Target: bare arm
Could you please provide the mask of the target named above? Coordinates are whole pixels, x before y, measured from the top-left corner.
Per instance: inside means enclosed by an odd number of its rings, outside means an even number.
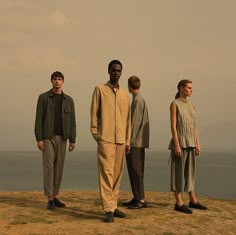
[[[171,104],[170,111],[171,128],[172,137],[174,142],[175,150],[175,155],[179,157],[181,157],[182,151],[181,153],[181,148],[179,144],[178,135],[176,127],[177,118],[176,117],[177,111],[176,104],[172,102]]]
[[[196,135],[197,143],[195,153],[196,151],[196,155],[199,155],[200,153],[200,144],[198,132],[198,130],[196,127]]]

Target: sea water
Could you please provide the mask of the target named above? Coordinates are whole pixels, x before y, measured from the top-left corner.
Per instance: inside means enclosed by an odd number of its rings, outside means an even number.
[[[207,197],[221,199],[232,199],[236,200],[236,189],[235,185],[236,177],[236,150],[231,150],[225,149],[223,150],[203,150],[197,160],[197,173],[195,190],[197,195]],[[43,191],[42,176],[42,157],[40,151],[0,151],[0,191]],[[61,188],[61,190],[98,190],[98,176],[96,150],[83,150],[67,153],[65,162],[64,173]],[[145,191],[155,191],[168,192],[170,188],[170,175],[169,154],[169,150],[155,150],[151,149],[146,151],[145,170]],[[125,164],[124,172],[121,184],[121,190],[131,190],[126,166]]]

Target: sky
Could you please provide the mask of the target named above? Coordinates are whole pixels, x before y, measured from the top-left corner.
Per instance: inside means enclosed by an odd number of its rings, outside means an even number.
[[[189,79],[193,81],[193,94],[190,100],[195,104],[197,111],[197,120],[200,139],[202,149],[215,148],[222,148],[227,149],[236,148],[236,71],[236,33],[235,29],[236,15],[236,1],[232,0],[118,0],[20,0],[0,0],[0,63],[1,81],[0,106],[1,110],[0,119],[0,127],[1,133],[0,150],[36,150],[36,141],[34,135],[34,124],[37,99],[39,94],[51,89],[50,77],[51,73],[57,70],[61,71],[65,76],[63,91],[74,98],[76,111],[77,129],[76,149],[95,148],[96,144],[90,133],[90,109],[91,97],[95,86],[104,83],[108,80],[107,65],[112,59],[119,59],[123,64],[123,70],[120,82],[121,87],[127,89],[127,79],[133,75],[139,76],[142,82],[141,91],[148,105],[151,129],[150,144],[152,149],[166,149],[171,138],[169,112],[170,104],[174,98],[178,81],[182,79]]]

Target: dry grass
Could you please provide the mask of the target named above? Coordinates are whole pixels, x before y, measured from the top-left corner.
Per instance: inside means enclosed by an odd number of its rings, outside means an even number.
[[[141,235],[145,234],[149,235],[160,234],[164,235],[183,234],[236,234],[236,201],[219,200],[207,198],[200,198],[200,201],[208,206],[210,210],[204,211],[195,210],[192,215],[180,213],[173,210],[173,200],[172,193],[150,192],[145,193],[149,207],[141,210],[129,210],[125,208],[120,208],[129,215],[124,219],[115,218],[115,223],[109,224],[102,222],[104,214],[101,208],[100,200],[98,192],[92,191],[84,191],[74,192],[61,193],[60,198],[67,204],[66,208],[53,211],[46,210],[46,206],[45,199],[41,192],[30,192],[0,193],[0,235],[8,234],[21,235],[40,235],[44,234],[61,235],[74,235],[78,234],[95,235],[115,234],[124,235]],[[121,192],[120,197],[120,202],[129,200],[132,195],[128,192]],[[184,196],[185,201],[188,202],[187,196]]]

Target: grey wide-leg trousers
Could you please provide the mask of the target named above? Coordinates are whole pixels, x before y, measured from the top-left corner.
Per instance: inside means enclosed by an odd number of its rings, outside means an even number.
[[[62,179],[66,149],[66,145],[67,141],[62,138],[62,136],[55,135],[52,139],[45,139],[44,141],[45,149],[43,152],[43,157],[42,155],[43,163],[43,173],[44,191],[44,195],[48,197],[50,197],[58,195]]]
[[[189,192],[194,191],[195,180],[196,170],[196,163],[195,148],[186,148],[182,149],[182,156],[180,157],[175,156],[175,153],[173,149],[171,152],[171,191],[184,192]]]

